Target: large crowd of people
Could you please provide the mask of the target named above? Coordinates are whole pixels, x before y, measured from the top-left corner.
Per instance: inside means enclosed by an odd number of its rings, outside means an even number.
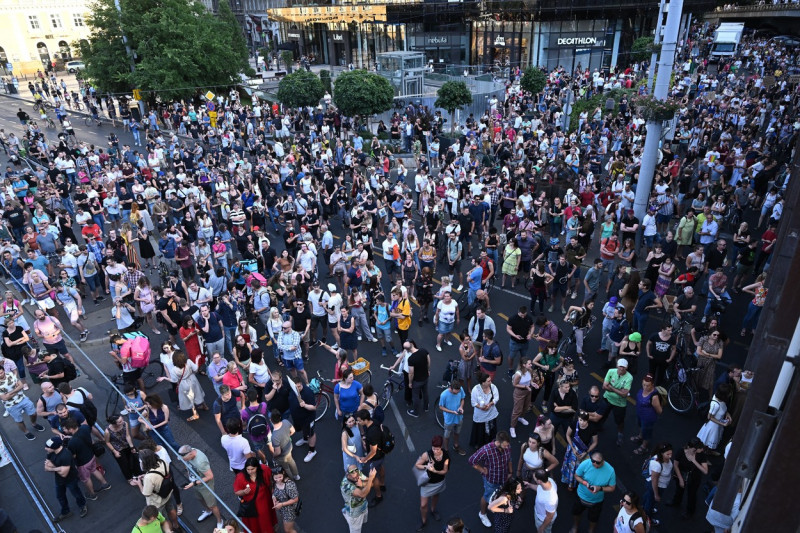
[[[420,491],[419,531],[440,518],[439,498],[459,455],[482,475],[479,521],[499,533],[509,531],[523,499],[533,497],[537,532],[551,532],[561,497],[574,500],[572,533],[578,531],[585,512],[591,532],[617,489],[615,469],[602,455],[611,446],[629,446],[636,465],[648,457],[641,485],[623,494],[613,531],[642,533],[660,522],[659,505],[683,506],[685,518],[695,514],[700,488],[713,479],[709,457],[721,453],[736,424],[738,392],[751,377],[734,363],[717,372],[731,338],[751,336],[768,293],[764,284],[781,219],[789,158],[800,127],[797,86],[789,81],[798,53],[766,38],[745,37],[740,56],[712,65],[707,58],[712,28],[698,25],[679,49],[670,97],[679,104],[671,140],[664,141],[646,212],[640,221],[633,210],[647,129],[631,103],[644,65],[609,72],[553,69],[541,94],[528,94],[512,79],[502,100],[492,99],[482,117],[469,116],[452,141],[417,107],[395,114],[383,130],[411,152],[405,157],[335,109],[328,98],[314,109],[288,109],[256,99],[245,105],[235,91],[219,99],[214,119],[199,102],[167,104],[136,121],[127,105],[84,86],[78,96],[45,75],[28,87],[37,99],[52,102],[65,129],[55,140],[20,109],[21,133],[0,131],[0,144],[13,162],[2,177],[1,266],[13,289],[6,294],[0,390],[4,408],[30,441],[45,417],[51,426],[45,469],[55,475],[61,521],[71,516],[68,491],[85,517],[88,502],[110,487],[96,458],[105,449],[147,503],[133,531],[173,531],[182,512],[181,491],[192,487],[204,508],[198,522],[213,516],[219,530],[238,533],[237,521],[225,522],[212,492],[228,498],[235,493],[240,520],[253,532],[294,531],[301,518],[303,480],[291,452],[306,446],[305,463],[316,456],[315,420],[315,387],[304,367],[312,355],[328,350],[336,355],[334,409],[341,424],[343,516],[351,533],[362,532],[370,508],[383,502],[387,479],[399,467],[388,457],[395,443],[373,385],[358,381],[356,359],[388,360],[404,381],[408,417],[419,418],[432,408],[441,410],[445,427],[414,464]],[[63,334],[88,338],[85,309],[111,298],[113,357],[124,374],[125,411],[108,418],[104,434],[93,427],[98,415],[89,391],[69,386],[77,374]],[[696,367],[700,406],[709,413],[696,438],[674,443],[658,428],[675,366]],[[233,487],[217,487],[205,452],[176,442],[169,424],[178,411],[214,418],[235,479]],[[79,98],[96,115],[103,110],[134,136],[132,146],[111,132],[107,148],[77,138],[67,111]],[[431,398],[431,355],[421,341],[433,324],[436,350],[453,353],[457,361],[446,390]],[[140,365],[145,342],[160,356],[173,399],[145,389]],[[567,88],[580,99],[609,93],[605,106],[562,117]],[[506,321],[493,312],[498,288],[530,300]],[[188,486],[176,486],[170,465],[176,452],[195,470]],[[752,299],[741,323],[724,310],[740,292]],[[604,363],[603,383],[579,379],[581,366]],[[721,533],[732,518],[709,512],[709,522]],[[559,341],[574,331],[574,354],[559,351]],[[31,391],[25,374],[40,377],[41,398]],[[466,531],[462,517],[445,523],[449,533]],[[614,419],[613,439],[599,439],[609,417]],[[624,426],[629,409],[635,409],[639,428]],[[497,404],[514,404],[509,418],[501,419]],[[35,311],[33,331],[22,312],[26,305]],[[587,341],[596,318],[600,344]],[[41,165],[21,172],[24,157]],[[631,91],[614,101],[615,88]],[[469,417],[469,437],[459,438]],[[149,340],[125,334],[140,330]]]

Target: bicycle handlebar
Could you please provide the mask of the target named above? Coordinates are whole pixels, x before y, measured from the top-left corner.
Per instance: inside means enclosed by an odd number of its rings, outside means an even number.
[[[380,368],[388,371],[395,374],[400,375],[401,373],[400,371],[393,369],[384,365],[380,365]]]

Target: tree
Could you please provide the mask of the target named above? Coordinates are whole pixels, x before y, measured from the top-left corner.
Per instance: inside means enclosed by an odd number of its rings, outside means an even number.
[[[331,92],[332,90],[332,83],[331,72],[325,69],[321,69],[319,75],[321,80],[324,88],[326,91]]]
[[[292,73],[292,66],[294,62],[294,55],[292,51],[288,50],[284,50],[281,54],[281,58],[285,64],[287,73]]]
[[[200,3],[189,0],[119,0],[121,12],[116,9],[114,0],[96,0],[86,21],[92,32],[88,42],[79,45],[86,66],[86,76],[103,92],[128,92],[134,87],[163,99],[187,98],[203,87],[224,87],[239,82],[241,73],[252,74],[245,40],[226,0],[219,0],[219,17],[207,11]],[[127,39],[134,55],[136,66],[135,74],[130,72],[130,61],[123,42],[123,33]]]
[[[323,84],[319,77],[314,73],[301,69],[294,73],[286,76],[280,81],[277,94],[278,101],[287,106],[295,108],[306,106],[317,106],[324,95],[325,91]]]
[[[451,134],[454,130],[455,124],[455,111],[471,104],[473,100],[472,95],[465,82],[447,81],[437,90],[437,98],[433,106],[445,109],[451,116]]]
[[[520,82],[522,89],[535,95],[541,92],[545,87],[547,80],[547,76],[540,69],[533,67],[529,67],[525,69],[522,79]]]
[[[394,95],[394,90],[388,79],[380,75],[362,70],[354,70],[341,73],[334,81],[334,103],[341,113],[347,116],[363,115],[368,116],[386,111],[392,108]]]
[[[654,44],[654,37],[650,36],[644,36],[636,39],[633,44],[631,49],[630,58],[632,62],[650,61],[655,45]]]

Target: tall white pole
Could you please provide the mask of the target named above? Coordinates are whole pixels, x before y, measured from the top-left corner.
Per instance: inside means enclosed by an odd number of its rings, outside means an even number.
[[[662,120],[648,120],[647,125],[647,133],[636,191],[634,206],[635,216],[641,220],[646,213],[647,203],[651,189],[658,157],[660,139],[662,132]],[[664,41],[661,48],[658,75],[653,92],[653,97],[660,100],[666,100],[673,68],[681,16],[683,5],[683,0],[670,0],[669,5],[669,11],[664,33]]]
[[[653,86],[656,70],[656,64],[658,60],[658,53],[655,48],[652,53],[648,73],[647,86],[648,94],[652,94]],[[660,44],[661,40],[662,27],[664,7],[665,5],[665,0],[660,0],[659,9],[654,38],[654,45]]]

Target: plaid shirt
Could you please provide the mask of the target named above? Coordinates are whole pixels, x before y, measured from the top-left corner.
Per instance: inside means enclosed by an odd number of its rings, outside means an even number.
[[[490,204],[491,206],[495,206],[499,205],[500,199],[502,195],[502,190],[498,189],[500,188],[496,188],[490,192]]]
[[[301,347],[302,340],[300,334],[293,330],[288,332],[281,331],[278,336],[277,341],[277,345],[282,354],[283,359],[298,359],[302,357],[302,345]],[[294,347],[294,350],[289,348]]]
[[[486,481],[492,484],[497,485],[503,484],[506,480],[510,471],[509,466],[511,458],[511,451],[497,446],[495,442],[490,442],[479,449],[468,460],[471,465],[479,465],[484,467],[488,470],[484,477]]]
[[[126,271],[125,277],[125,281],[127,286],[131,291],[135,291],[139,280],[144,274],[143,272],[134,268],[132,268]]]

